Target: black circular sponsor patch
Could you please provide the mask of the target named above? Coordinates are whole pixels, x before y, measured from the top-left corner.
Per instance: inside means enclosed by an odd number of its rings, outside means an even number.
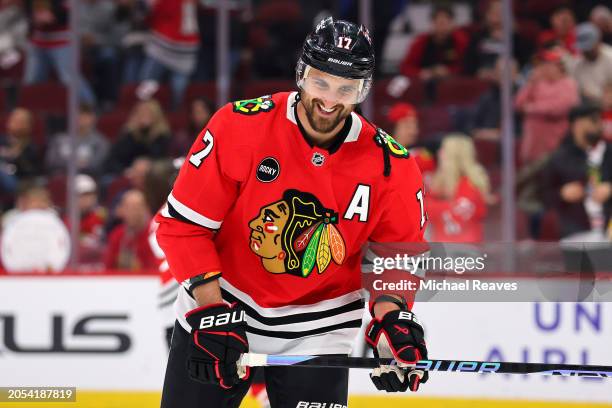
[[[278,176],[280,172],[280,167],[278,162],[275,158],[271,157],[267,157],[261,161],[257,168],[256,173],[256,177],[259,181],[264,182],[271,182],[275,180]]]

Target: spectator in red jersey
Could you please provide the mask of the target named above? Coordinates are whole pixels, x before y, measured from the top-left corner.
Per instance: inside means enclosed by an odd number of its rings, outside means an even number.
[[[431,240],[438,242],[481,242],[483,238],[483,224],[487,211],[487,202],[491,201],[489,178],[484,168],[477,162],[475,149],[472,139],[462,134],[452,134],[444,138],[438,154],[438,168],[433,176],[429,193],[426,201],[427,211],[431,225]]]
[[[426,147],[418,146],[419,122],[417,112],[413,105],[401,102],[395,104],[389,111],[387,116],[389,121],[394,124],[394,129],[392,135],[397,142],[409,149],[411,155],[415,158],[424,178],[425,182],[427,182],[429,174],[435,170],[435,160],[433,154]]]
[[[464,72],[468,75],[473,76],[477,76],[484,79],[497,80],[496,64],[503,50],[502,4],[501,0],[491,0],[488,5],[484,16],[485,24],[483,28],[475,32],[471,35],[464,60]],[[514,57],[520,66],[524,65],[528,60],[531,55],[533,50],[532,46],[516,33],[513,33],[513,53]]]
[[[106,221],[106,210],[98,204],[97,185],[93,178],[88,175],[80,174],[75,177],[75,187],[80,214],[79,239],[79,265],[96,268],[101,264],[103,256],[103,246],[102,242],[104,230],[104,225]],[[64,221],[69,228],[69,219],[64,217]]]
[[[571,108],[579,102],[578,88],[575,80],[566,74],[561,58],[561,54],[557,49],[540,51],[537,63],[532,72],[526,84],[520,88],[515,98],[515,108],[523,114],[522,139],[520,157],[524,163],[534,162],[555,149],[567,131],[568,127],[567,115]]]
[[[200,40],[197,18],[197,0],[152,0],[150,12],[148,19],[150,30],[149,39],[145,46],[146,59],[141,72],[142,92],[149,92],[153,93],[163,76],[169,75],[172,92],[174,108],[178,108],[182,102],[184,93],[196,64],[196,58]]]
[[[24,0],[24,5],[30,24],[30,42],[27,48],[25,69],[23,82],[27,85],[47,81],[52,67],[62,84],[68,85],[73,79],[70,66],[71,62],[71,49],[69,43],[69,33],[68,24],[70,8],[68,0],[48,0],[44,1],[30,0]],[[95,105],[95,97],[87,81],[81,78],[79,87],[81,101],[90,105]]]
[[[562,5],[555,8],[551,14],[550,21],[551,29],[541,32],[538,39],[538,42],[541,47],[548,47],[552,45],[558,45],[560,46],[572,54],[576,54],[576,32],[575,34],[576,19],[573,11],[568,5]]]
[[[602,100],[602,119],[603,137],[606,142],[612,142],[612,83],[608,83],[603,89]]]
[[[144,195],[140,190],[130,190],[124,194],[119,205],[116,210],[116,214],[123,222],[114,228],[109,235],[108,244],[105,260],[105,267],[109,269],[119,269],[131,271],[152,270],[157,269],[157,261],[151,250],[148,240],[149,230],[149,223],[151,219],[151,214],[147,206]]]
[[[163,158],[167,156],[171,139],[169,125],[157,100],[140,101],[133,109],[122,134],[114,145],[112,146],[107,164],[107,172],[114,174],[118,174],[131,165],[134,160],[139,157],[159,158]]]
[[[416,77],[426,81],[447,77],[452,74],[457,74],[461,72],[463,65],[463,60],[468,41],[467,35],[454,27],[454,14],[452,8],[447,6],[436,6],[431,13],[432,31],[418,36],[411,45],[406,56],[399,67],[402,75]]]

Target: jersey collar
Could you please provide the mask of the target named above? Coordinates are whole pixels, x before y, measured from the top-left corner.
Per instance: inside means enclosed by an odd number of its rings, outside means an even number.
[[[343,142],[344,143],[354,142],[358,140],[360,134],[363,126],[361,119],[355,112],[351,112],[351,126],[346,137]],[[287,119],[293,123],[297,126],[298,125],[295,112],[294,106],[298,92],[291,92],[288,97],[286,107],[286,113]]]

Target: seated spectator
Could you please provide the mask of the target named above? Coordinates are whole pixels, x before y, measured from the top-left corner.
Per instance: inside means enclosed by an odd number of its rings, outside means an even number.
[[[427,180],[430,174],[436,167],[434,156],[429,149],[419,144],[418,136],[419,132],[419,122],[417,112],[413,105],[401,102],[394,105],[390,110],[387,116],[389,121],[394,124],[393,137],[400,144],[409,149],[411,155],[415,158],[423,176]]]
[[[545,189],[547,204],[557,210],[562,221],[560,224],[562,238],[567,238],[575,234],[593,231],[602,238],[610,218],[612,181],[612,145],[602,140],[602,127],[599,106],[585,102],[570,111],[570,132],[552,155],[547,167],[542,185]]]
[[[515,98],[515,108],[523,114],[522,140],[520,154],[520,159],[525,163],[533,162],[555,149],[567,131],[568,127],[567,115],[570,110],[579,100],[577,85],[574,79],[568,76],[561,60],[561,53],[556,50],[544,50],[539,54],[538,61],[526,83],[519,90]]]
[[[173,137],[171,153],[173,157],[184,156],[189,150],[194,140],[205,127],[214,112],[211,103],[206,99],[202,97],[198,97],[193,100],[190,106],[188,123],[186,128],[181,130]]]
[[[153,161],[147,157],[140,157],[135,159],[129,167],[124,170],[123,174],[118,177],[114,178],[106,188],[106,206],[110,209],[111,215],[115,212],[114,210],[120,202],[123,196],[127,191],[134,190],[144,191],[147,177],[151,169]],[[119,221],[114,217],[110,217],[109,222],[106,228],[108,230],[115,226]]]
[[[21,179],[36,176],[40,174],[40,157],[39,150],[32,140],[32,134],[33,120],[31,112],[22,108],[16,108],[10,113],[6,127],[6,133],[0,137],[0,190],[7,193],[10,193],[15,191],[17,181]]]
[[[551,29],[541,32],[538,39],[538,43],[540,47],[545,48],[555,45],[561,46],[563,49],[572,54],[576,54],[576,46],[575,48],[576,36],[575,30],[576,20],[573,10],[568,5],[562,5],[555,8],[551,14],[550,21]]]
[[[79,266],[85,265],[96,268],[102,260],[104,246],[102,241],[104,232],[104,226],[107,214],[105,209],[98,204],[98,199],[97,186],[95,180],[87,174],[78,174],[75,180],[75,191],[78,197],[77,202],[80,214],[79,239]],[[69,220],[65,217],[64,222],[69,228]]]
[[[136,189],[144,192],[145,186],[145,181],[149,172],[150,172],[153,163],[151,159],[146,157],[140,157],[135,159],[133,163],[124,171],[124,175],[129,182],[132,189]]]
[[[603,89],[607,83],[612,82],[612,47],[601,42],[601,35],[598,28],[593,23],[583,23],[578,26],[576,31],[577,35],[576,47],[581,51],[581,55],[577,59],[574,65],[572,74],[579,86],[580,91],[584,97],[600,101],[602,96]]]
[[[452,8],[445,6],[436,6],[431,13],[432,31],[418,36],[411,45],[406,56],[400,65],[400,73],[406,76],[417,77],[425,81],[447,77],[452,74],[457,74],[462,71],[465,51],[468,43],[468,37],[463,31],[455,29],[453,21],[454,15]]]
[[[487,202],[491,201],[489,179],[485,169],[477,162],[475,149],[472,139],[462,134],[451,134],[443,139],[441,146],[438,152],[438,167],[432,178],[430,189],[426,201],[427,211],[431,227],[431,240],[438,242],[481,242],[483,238],[483,224],[487,211]]]
[[[19,214],[24,211],[36,209],[41,210],[50,209],[52,205],[50,195],[48,190],[40,186],[33,184],[30,182],[23,182],[19,184],[16,192],[15,207],[5,212],[2,217],[2,229],[5,229],[10,223],[15,215]]]
[[[122,134],[114,145],[112,146],[107,163],[107,171],[114,174],[120,173],[129,166],[138,157],[163,158],[168,156],[170,140],[170,128],[158,102],[154,100],[140,101],[133,109]]]
[[[48,191],[43,187],[35,185],[24,185],[17,200],[17,208],[4,216],[0,253],[3,265],[6,270],[13,273],[34,272],[61,271],[67,264],[70,253],[70,239],[67,229],[53,208]]]
[[[28,28],[27,21],[23,12],[17,1],[13,0],[4,0],[0,2],[0,69],[9,69],[20,61],[21,57],[18,50],[24,48],[26,43]]]
[[[157,270],[157,261],[151,250],[148,240],[148,231],[151,214],[148,209],[143,192],[136,190],[130,190],[124,194],[119,205],[116,210],[116,214],[123,222],[114,228],[109,235],[108,244],[105,260],[105,268],[110,269],[118,269],[130,271]]]
[[[603,136],[604,140],[608,142],[612,142],[612,83],[608,83],[603,89],[602,102],[602,114]]]
[[[504,48],[503,39],[502,14],[502,4],[501,0],[493,0],[488,5],[485,16],[485,26],[471,35],[464,60],[464,72],[468,75],[473,76],[477,76],[484,79],[497,80],[496,66],[498,59],[502,53]],[[523,40],[518,34],[513,33],[513,54],[520,66],[524,65],[528,60],[532,53],[532,45]]]
[[[151,3],[148,19],[150,27],[150,35],[145,47],[145,60],[143,64],[141,75],[142,86],[141,91],[146,95],[148,87],[152,91],[157,85],[167,74],[170,78],[173,107],[177,108],[181,105],[184,93],[189,81],[190,76],[194,70],[200,40],[197,18],[197,2],[192,0],[158,0]]]
[[[609,8],[604,5],[600,4],[592,9],[590,15],[590,21],[598,27],[601,33],[603,42],[609,45],[612,45],[612,13]]]
[[[47,81],[52,69],[63,84],[67,86],[72,81],[71,62],[71,48],[69,42],[70,29],[68,29],[69,9],[65,4],[65,0],[49,0],[45,1],[25,0],[23,2],[30,25],[30,42],[27,48],[25,69],[23,82],[27,85]],[[84,103],[95,105],[95,97],[89,83],[80,77],[80,99]]]
[[[492,79],[496,82],[482,95],[479,98],[474,109],[470,125],[470,132],[475,139],[492,141],[496,141],[500,139],[502,115],[501,98],[501,87],[503,63],[503,59],[499,58],[496,64]],[[513,82],[513,90],[516,91],[516,83],[518,75],[517,65],[514,59],[510,65]],[[520,129],[518,118],[515,118],[515,125],[517,133]]]
[[[214,112],[211,102],[206,99],[202,97],[198,97],[193,100],[190,107],[189,130],[191,134],[195,136],[201,132],[207,124],[209,120]]]
[[[94,175],[100,174],[103,165],[107,158],[110,147],[108,139],[96,129],[96,115],[93,109],[89,106],[85,105],[81,105],[78,118],[78,131],[76,143],[76,159],[77,171]],[[62,172],[66,171],[67,163],[72,160],[71,153],[72,141],[69,135],[65,134],[58,134],[53,137],[47,150],[46,157],[46,163],[47,169],[51,172]]]

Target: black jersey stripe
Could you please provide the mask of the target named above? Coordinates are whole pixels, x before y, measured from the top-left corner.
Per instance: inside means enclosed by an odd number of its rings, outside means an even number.
[[[257,321],[265,325],[272,326],[317,321],[324,318],[331,317],[344,313],[359,310],[364,308],[364,299],[359,299],[338,307],[318,312],[312,312],[298,313],[285,316],[271,317],[266,317],[261,315],[253,308],[243,302],[223,288],[221,290],[223,299],[233,303],[236,302],[240,304],[245,310],[247,315]]]
[[[360,328],[362,323],[362,319],[357,319],[328,326],[320,327],[316,329],[304,331],[272,331],[256,328],[250,326],[247,328],[247,332],[254,334],[273,338],[294,339],[330,332],[336,330],[348,328]]]

